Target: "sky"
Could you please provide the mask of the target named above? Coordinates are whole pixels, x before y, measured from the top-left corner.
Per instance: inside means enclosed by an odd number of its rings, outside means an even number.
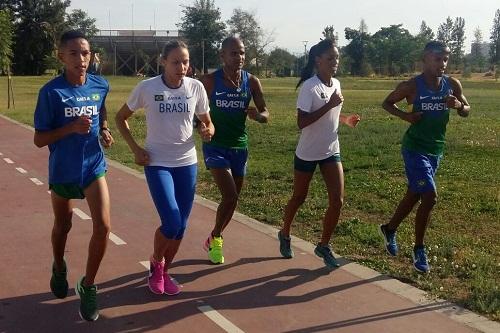
[[[358,29],[361,19],[364,19],[368,28],[368,32],[373,34],[381,28],[400,23],[413,34],[417,34],[423,19],[436,34],[438,26],[449,16],[453,19],[460,17],[465,18],[466,40],[466,52],[470,51],[470,44],[474,38],[474,29],[480,28],[484,41],[489,41],[490,34],[496,10],[500,8],[500,0],[457,0],[453,1],[441,0],[419,0],[415,1],[393,0],[268,0],[215,0],[215,4],[221,11],[222,20],[227,21],[236,7],[253,12],[263,30],[272,35],[274,40],[270,48],[279,47],[284,48],[293,53],[304,53],[304,43],[307,49],[319,41],[326,26],[332,25],[339,34],[339,43],[341,47],[348,43],[344,37],[344,29],[348,27]],[[70,9],[82,9],[91,17],[96,19],[96,26],[100,29],[139,29],[178,30],[176,25],[182,18],[182,5],[192,4],[195,0],[72,0]]]

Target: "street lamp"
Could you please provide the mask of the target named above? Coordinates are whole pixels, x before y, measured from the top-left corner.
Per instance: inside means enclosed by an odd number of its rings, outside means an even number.
[[[307,60],[307,45],[308,41],[307,40],[303,40],[302,42],[304,46],[304,55],[306,62]]]
[[[203,38],[201,42],[202,52],[202,74],[205,74],[205,41]]]

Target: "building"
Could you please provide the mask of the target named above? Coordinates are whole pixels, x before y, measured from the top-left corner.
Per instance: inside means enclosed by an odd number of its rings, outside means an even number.
[[[159,60],[164,44],[169,41],[181,38],[178,30],[99,30],[97,34],[90,39],[91,46],[103,49],[105,54],[101,58],[102,72],[114,75],[158,75],[160,72],[160,64]]]

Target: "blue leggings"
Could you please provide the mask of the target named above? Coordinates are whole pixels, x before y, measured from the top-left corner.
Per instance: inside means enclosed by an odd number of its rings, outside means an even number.
[[[167,239],[173,239],[178,240],[182,239],[186,228],[187,222],[194,200],[197,172],[197,164],[180,167],[147,166],[144,168],[147,181],[152,198],[161,220],[161,225],[160,230]]]

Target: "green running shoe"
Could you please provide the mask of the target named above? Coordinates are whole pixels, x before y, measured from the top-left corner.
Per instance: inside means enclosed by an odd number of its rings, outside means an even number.
[[[81,318],[88,321],[95,321],[99,318],[99,313],[97,305],[97,285],[84,286],[83,282],[85,277],[83,276],[77,283],[75,290],[77,294],[80,298],[80,306],[79,313]]]
[[[223,245],[223,241],[222,237],[213,237],[210,241],[210,243],[208,251],[208,257],[211,262],[215,264],[220,264],[224,263],[224,258],[222,249]]]
[[[314,251],[317,256],[321,258],[323,258],[323,260],[326,266],[330,269],[335,269],[339,267],[340,267],[329,246],[323,246],[319,244],[318,244],[315,249]]]
[[[51,290],[55,297],[62,299],[67,297],[68,291],[67,271],[67,267],[65,261],[63,260],[64,267],[63,271],[57,271],[54,263],[52,266],[52,275],[50,281],[50,286]]]

